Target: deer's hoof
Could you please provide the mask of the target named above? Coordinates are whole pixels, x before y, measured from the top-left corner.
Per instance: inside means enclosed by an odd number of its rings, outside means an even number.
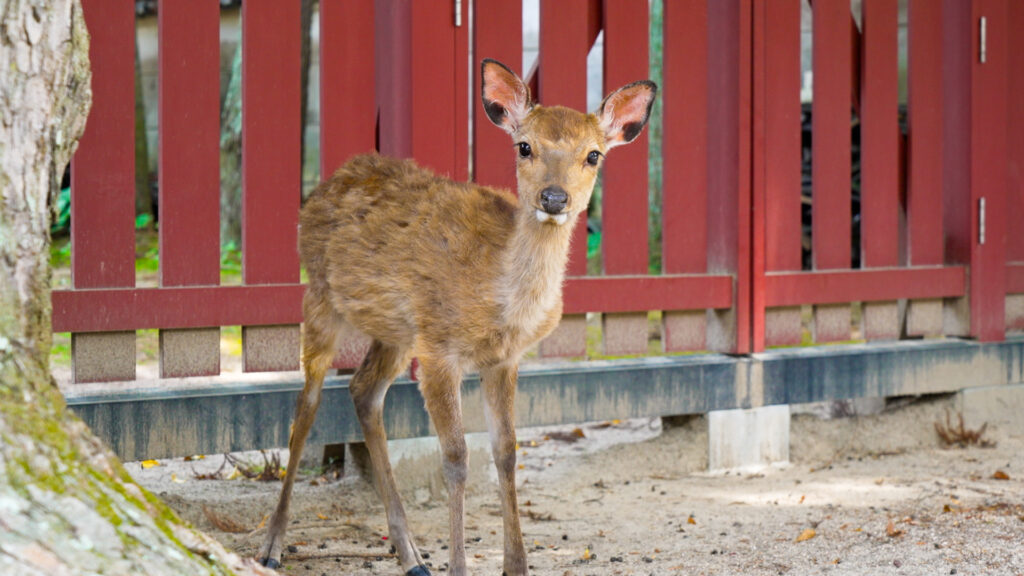
[[[259,563],[264,566],[275,570],[281,567],[281,564],[279,560],[270,557],[266,557],[259,560]]]
[[[417,565],[406,572],[405,576],[430,576],[430,572],[425,566],[421,565]]]

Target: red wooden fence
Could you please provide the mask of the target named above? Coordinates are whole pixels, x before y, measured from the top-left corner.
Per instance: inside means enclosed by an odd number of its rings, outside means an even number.
[[[586,353],[586,313],[603,312],[604,350],[611,355],[647,352],[649,310],[662,311],[662,342],[666,352],[710,349],[744,354],[804,340],[803,307],[812,306],[811,335],[817,343],[851,339],[851,303],[861,303],[861,335],[866,340],[939,335],[1002,339],[1007,329],[1024,329],[1024,235],[1015,232],[1024,219],[1024,6],[1007,0],[910,1],[908,129],[901,135],[898,121],[897,0],[866,0],[858,27],[845,0],[813,1],[812,270],[802,271],[801,193],[800,0],[665,0],[661,104],[663,111],[663,274],[648,275],[648,135],[612,154],[603,177],[602,275],[587,276],[585,226],[579,226],[571,258],[563,324],[540,348],[541,355],[582,356]],[[243,3],[243,284],[218,285],[218,3],[160,2],[160,286],[136,289],[133,270],[133,4],[124,0],[82,0],[92,40],[94,109],[73,165],[72,289],[53,292],[53,330],[73,333],[74,381],[134,380],[135,329],[160,329],[162,377],[218,374],[220,326],[243,325],[243,367],[247,372],[297,369],[301,290],[295,244],[300,193],[299,2]],[[492,56],[521,69],[522,6],[519,0],[474,0],[464,0],[459,26],[449,0],[321,0],[321,172],[324,177],[352,154],[373,150],[414,158],[443,174],[484,183],[514,188],[513,152],[505,136],[486,123],[476,97],[478,59]],[[532,81],[541,104],[586,105],[586,58],[599,31],[604,31],[604,91],[648,76],[648,0],[541,0],[540,58]],[[851,246],[851,112],[861,126],[861,246]],[[354,333],[343,344],[337,365],[356,366],[366,342]],[[985,62],[980,61],[980,18],[986,18]],[[851,249],[860,250],[860,268],[851,269]]]

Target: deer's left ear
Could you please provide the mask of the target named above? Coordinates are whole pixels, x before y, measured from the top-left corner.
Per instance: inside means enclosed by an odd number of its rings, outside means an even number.
[[[607,149],[631,142],[639,136],[648,121],[651,109],[657,93],[657,85],[647,79],[629,84],[608,95],[604,100],[597,115],[601,126],[605,133]]]

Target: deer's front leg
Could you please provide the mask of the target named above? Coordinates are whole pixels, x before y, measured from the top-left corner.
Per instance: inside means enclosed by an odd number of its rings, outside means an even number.
[[[437,432],[443,457],[443,471],[449,495],[450,535],[450,556],[448,572],[453,576],[464,576],[466,572],[464,522],[464,503],[465,485],[468,474],[468,456],[461,410],[461,371],[446,361],[420,357],[422,377],[420,387],[428,412]]]
[[[505,576],[520,576],[528,573],[525,548],[520,525],[515,479],[516,463],[516,442],[514,406],[518,369],[517,365],[504,365],[481,370],[481,379],[486,402],[486,418],[490,435],[493,456],[498,473],[504,532],[504,556],[503,567]]]

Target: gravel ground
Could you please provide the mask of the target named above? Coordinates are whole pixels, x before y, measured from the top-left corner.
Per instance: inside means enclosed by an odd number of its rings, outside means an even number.
[[[599,574],[801,575],[810,574],[906,575],[975,574],[1024,575],[1024,428],[987,430],[985,437],[998,441],[995,447],[942,448],[933,425],[954,405],[950,397],[921,401],[876,415],[827,420],[809,415],[794,416],[791,429],[791,464],[759,470],[711,474],[706,469],[706,424],[703,417],[665,428],[659,419],[588,424],[575,428],[520,430],[520,500],[532,574],[565,576]],[[297,486],[283,573],[302,576],[327,574],[400,575],[398,562],[390,555],[383,509],[369,484],[355,474],[339,480],[310,471]],[[198,462],[168,461],[144,470],[138,462],[128,465],[141,483],[162,496],[187,519],[241,554],[255,555],[266,531],[259,525],[276,501],[280,484],[244,480],[198,480],[194,474],[217,470],[224,456],[210,456]],[[471,573],[501,574],[501,521],[494,483],[483,478],[470,486],[466,507],[467,555]],[[447,557],[447,511],[444,499],[410,488],[404,499],[412,528],[435,575],[443,572]]]

